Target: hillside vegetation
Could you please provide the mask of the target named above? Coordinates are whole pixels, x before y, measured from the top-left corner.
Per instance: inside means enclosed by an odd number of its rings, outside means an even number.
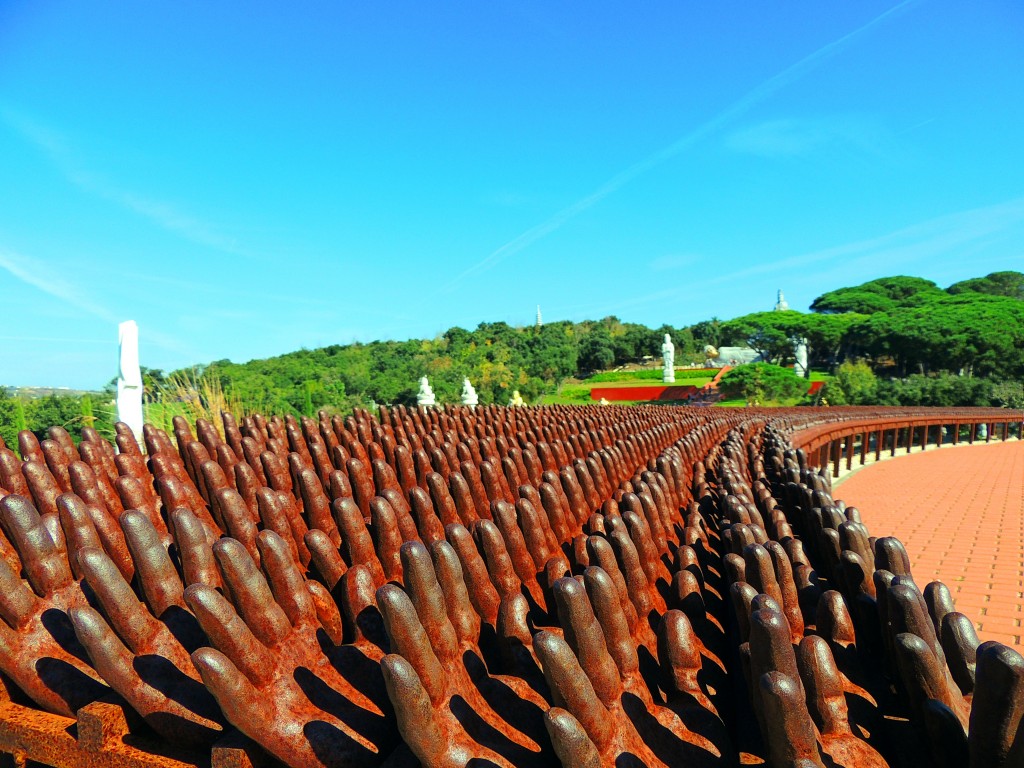
[[[512,327],[505,323],[482,323],[473,330],[454,327],[435,338],[335,345],[242,363],[220,360],[169,376],[158,370],[143,370],[151,418],[161,422],[193,402],[204,405],[208,391],[225,392],[225,400],[247,410],[312,415],[322,408],[340,411],[377,404],[414,404],[418,378],[427,375],[440,402],[457,402],[464,377],[470,377],[483,403],[506,403],[515,389],[529,402],[589,402],[589,386],[609,382],[658,383],[659,370],[601,372],[648,358],[657,367],[664,333],[672,334],[678,366],[703,360],[703,346],[750,345],[769,363],[785,366],[793,363],[793,339],[807,339],[811,369],[832,374],[861,360],[874,382],[867,383],[847,372],[848,391],[831,381],[824,392],[831,402],[925,405],[1015,405],[1024,371],[1024,273],[1000,272],[942,287],[919,277],[896,276],[832,290],[814,299],[810,311],[759,312],[723,321],[715,317],[687,327],[662,326],[654,329],[611,316],[598,321],[548,323],[540,327]],[[103,432],[110,430],[112,385],[104,394],[86,398],[57,395],[34,399],[10,396],[0,387],[0,437],[14,445],[20,427],[41,431],[56,423],[72,430],[91,423]],[[704,371],[693,371],[694,382],[703,383]]]

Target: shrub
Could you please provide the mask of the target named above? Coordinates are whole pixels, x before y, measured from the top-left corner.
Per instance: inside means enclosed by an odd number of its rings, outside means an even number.
[[[739,366],[727,372],[720,381],[719,390],[728,398],[743,397],[746,401],[764,404],[770,401],[779,402],[794,401],[800,398],[807,386],[807,382],[793,373],[790,369],[765,363],[752,363]]]
[[[862,359],[855,362],[846,362],[839,366],[835,378],[824,385],[818,396],[833,405],[864,405],[874,403],[876,399],[877,379],[870,366]]]

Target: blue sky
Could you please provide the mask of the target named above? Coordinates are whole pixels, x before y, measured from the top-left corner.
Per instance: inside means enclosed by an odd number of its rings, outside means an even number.
[[[1024,5],[980,0],[597,3],[440,3],[19,2],[0,4],[0,384],[100,387],[117,372],[117,321],[138,320],[142,365],[168,369],[224,358],[240,361],[334,343],[433,336],[455,325],[472,328],[483,320],[530,324],[539,303],[546,320],[618,317],[651,325],[682,324],[771,308],[778,287],[799,310],[825,290],[891,274],[921,275],[942,284],[1024,265]]]

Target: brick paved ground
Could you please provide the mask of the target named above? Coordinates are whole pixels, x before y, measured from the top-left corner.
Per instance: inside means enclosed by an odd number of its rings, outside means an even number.
[[[873,536],[893,535],[902,540],[911,558],[915,581],[922,587],[936,578],[948,584],[958,609],[974,620],[981,641],[996,640],[1024,651],[1024,494],[1024,441],[952,447],[922,452],[868,466],[847,476],[834,488],[834,496],[857,508]]]

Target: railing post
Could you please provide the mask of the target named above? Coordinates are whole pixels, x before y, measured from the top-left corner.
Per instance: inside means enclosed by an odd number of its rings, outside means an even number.
[[[986,422],[986,438],[985,442],[987,443],[991,442],[992,433],[994,424]]]
[[[959,441],[960,423],[958,422],[954,424],[953,440],[952,441],[954,445],[957,445]]]
[[[892,431],[891,457],[895,457],[897,451],[899,439],[899,428],[895,427]]]
[[[854,450],[854,435],[848,435],[847,438],[845,454],[845,464],[847,471],[852,470],[852,461]]]
[[[865,465],[866,458],[866,453],[868,449],[869,437],[870,433],[866,431],[861,433],[861,442],[860,463],[861,467]]]
[[[876,431],[875,461],[877,462],[880,460],[880,456],[884,439],[885,429],[880,429]]]
[[[977,423],[972,421],[970,428],[969,443],[973,445],[974,444],[977,430]]]
[[[833,472],[833,477],[836,478],[839,476],[839,466],[841,450],[841,445],[839,440],[834,439],[830,444],[830,448],[832,456]]]
[[[1002,439],[1004,443],[1008,438],[1009,422],[1004,420],[1003,425],[1003,432]]]

